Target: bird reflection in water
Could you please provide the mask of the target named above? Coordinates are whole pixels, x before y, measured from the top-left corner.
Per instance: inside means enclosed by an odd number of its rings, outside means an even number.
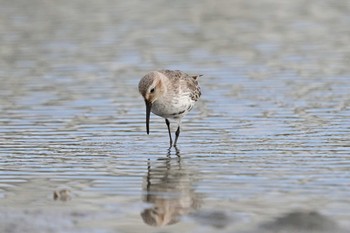
[[[145,223],[152,226],[162,226],[174,224],[180,221],[181,216],[183,216],[193,212],[199,208],[201,203],[201,198],[200,194],[196,193],[193,186],[195,181],[194,174],[187,170],[183,164],[180,156],[180,152],[176,147],[176,157],[171,159],[171,152],[169,150],[166,158],[159,159],[151,164],[150,160],[148,160],[148,172],[145,178],[143,190],[144,191],[143,200],[144,201],[153,205],[152,207],[144,210],[141,215]]]

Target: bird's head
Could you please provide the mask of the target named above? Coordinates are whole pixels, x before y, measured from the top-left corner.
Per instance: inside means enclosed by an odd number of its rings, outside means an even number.
[[[145,102],[146,108],[146,124],[147,134],[149,134],[149,122],[152,105],[165,91],[163,79],[162,78],[163,74],[160,73],[156,71],[147,74],[140,80],[138,88],[140,93],[143,97]]]

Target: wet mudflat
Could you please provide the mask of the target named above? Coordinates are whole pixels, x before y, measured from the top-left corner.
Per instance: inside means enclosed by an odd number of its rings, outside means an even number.
[[[197,1],[155,2],[106,0],[100,1],[15,1],[1,1],[0,17],[0,232],[216,232],[346,232],[350,227],[350,204],[349,199],[350,159],[350,50],[349,1],[296,1],[282,2],[274,0],[252,1]],[[163,119],[151,115],[151,134],[146,136],[144,103],[137,90],[138,81],[148,71],[161,68],[180,69],[189,73],[201,74],[202,97],[190,114],[184,118],[178,149],[168,150],[167,130]]]

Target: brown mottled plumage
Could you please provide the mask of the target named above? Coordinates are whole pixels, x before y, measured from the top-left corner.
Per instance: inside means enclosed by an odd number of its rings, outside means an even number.
[[[172,146],[172,139],[170,129],[170,124],[169,119],[173,119],[177,121],[178,126],[174,145],[175,147],[180,133],[180,124],[182,119],[193,107],[195,103],[201,96],[201,91],[197,80],[201,75],[192,76],[178,70],[160,70],[158,71],[153,71],[147,74],[140,80],[138,88],[145,101],[146,107],[146,122],[147,134],[149,134],[149,124],[150,112],[162,117],[165,119],[168,129],[170,140],[170,146]]]

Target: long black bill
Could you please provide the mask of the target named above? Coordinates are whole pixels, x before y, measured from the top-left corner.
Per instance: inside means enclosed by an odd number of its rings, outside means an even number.
[[[149,134],[149,125],[150,115],[152,104],[152,103],[145,100],[146,110],[146,126],[147,134]]]

